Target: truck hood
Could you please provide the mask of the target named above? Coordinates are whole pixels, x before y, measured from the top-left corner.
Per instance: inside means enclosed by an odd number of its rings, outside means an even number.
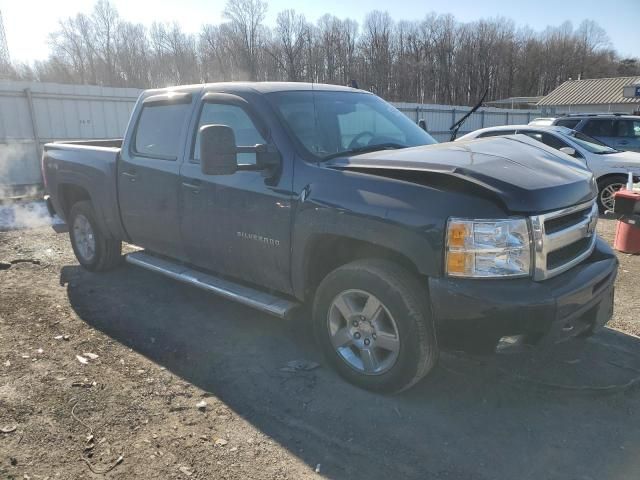
[[[443,175],[466,183],[468,187],[480,188],[504,204],[509,211],[516,213],[539,213],[563,208],[592,200],[597,194],[597,188],[591,172],[578,161],[525,136],[497,137],[392,150],[387,150],[332,159],[324,164],[328,167],[384,176],[397,177],[398,171],[415,172],[415,176],[406,174],[401,178],[429,186],[429,178],[437,179]]]

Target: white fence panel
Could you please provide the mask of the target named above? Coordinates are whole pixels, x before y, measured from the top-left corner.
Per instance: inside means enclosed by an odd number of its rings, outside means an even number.
[[[451,133],[449,129],[454,123],[471,110],[471,107],[465,106],[436,105],[426,104],[415,104],[398,102],[393,105],[415,122],[423,118],[426,122],[429,133],[439,142],[449,141]],[[472,114],[465,122],[459,131],[458,137],[478,129],[492,126],[526,124],[531,120],[541,115],[541,111],[533,110],[522,110],[502,109],[487,107],[482,107]]]
[[[131,111],[140,93],[138,89],[28,82],[1,81],[0,86],[0,198],[13,193],[19,194],[41,184],[40,154],[43,143],[59,140],[105,139],[123,137]]]

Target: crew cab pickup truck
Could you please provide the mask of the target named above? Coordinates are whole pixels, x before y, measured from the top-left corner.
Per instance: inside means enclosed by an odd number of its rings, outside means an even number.
[[[463,338],[495,347],[501,342],[547,344],[589,334],[611,319],[617,260],[609,247],[595,234],[597,189],[591,172],[575,160],[527,137],[505,137],[441,144],[390,105],[371,93],[346,87],[295,83],[221,83],[144,91],[136,104],[124,140],[46,144],[43,156],[43,175],[53,208],[66,220],[78,263],[95,272],[119,265],[123,241],[143,248],[124,257],[130,263],[213,292],[280,317],[306,320],[298,306],[309,305],[316,338],[328,362],[346,379],[363,388],[390,393],[406,389],[426,375],[436,365],[442,338]]]

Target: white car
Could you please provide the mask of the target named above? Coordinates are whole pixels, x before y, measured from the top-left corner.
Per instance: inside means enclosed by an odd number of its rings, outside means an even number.
[[[554,117],[540,117],[534,119],[528,123],[528,125],[533,126],[548,126],[553,125],[553,122],[557,119]]]
[[[628,151],[618,151],[587,135],[562,126],[518,125],[509,125],[480,129],[463,136],[455,141],[460,141],[478,138],[519,134],[524,134],[577,159],[583,160],[594,175],[597,181],[599,193],[599,207],[602,212],[613,209],[614,193],[626,184],[629,171],[634,175],[634,182],[640,181],[640,153]]]

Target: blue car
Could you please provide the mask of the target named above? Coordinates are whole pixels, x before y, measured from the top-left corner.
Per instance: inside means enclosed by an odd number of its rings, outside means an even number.
[[[581,132],[602,142],[618,150],[640,152],[640,116],[633,115],[611,114],[574,114],[555,119],[551,124],[558,126],[563,126]]]

